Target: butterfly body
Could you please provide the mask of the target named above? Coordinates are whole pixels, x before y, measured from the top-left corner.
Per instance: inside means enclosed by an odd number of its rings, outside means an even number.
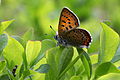
[[[69,46],[73,46],[83,48],[88,48],[90,43],[92,39],[89,32],[83,29],[78,29],[77,27],[80,25],[79,20],[75,14],[69,9],[65,7],[66,8],[63,8],[61,13],[58,27],[58,34],[55,35],[57,36],[53,37],[58,41],[58,45]]]

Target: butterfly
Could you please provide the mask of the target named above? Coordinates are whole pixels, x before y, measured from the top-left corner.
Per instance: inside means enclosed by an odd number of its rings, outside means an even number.
[[[58,33],[55,33],[57,34],[53,37],[58,41],[57,45],[68,46],[72,46],[82,48],[88,48],[92,40],[92,38],[90,34],[87,30],[83,29],[81,29],[77,28],[81,25],[80,24],[78,17],[69,9],[70,8],[64,7],[61,12],[59,22],[58,29]]]

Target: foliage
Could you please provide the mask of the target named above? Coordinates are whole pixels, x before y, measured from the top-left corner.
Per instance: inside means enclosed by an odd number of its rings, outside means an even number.
[[[120,73],[120,71],[114,63],[112,59],[114,59],[114,55],[115,55],[119,42],[119,37],[117,33],[110,28],[110,27],[103,23],[101,23],[102,29],[100,36],[100,51],[99,56],[98,54],[94,54],[90,56],[88,54],[87,49],[75,48],[71,47],[67,47],[59,46],[57,47],[54,41],[55,40],[46,39],[42,41],[33,41],[28,40],[26,44],[26,40],[22,39],[23,41],[22,42],[18,40],[18,38],[11,37],[11,36],[3,31],[2,32],[0,36],[0,40],[1,48],[0,46],[1,52],[0,70],[0,74],[1,72],[0,79],[4,79],[9,80],[7,79],[17,80],[21,80],[25,79],[30,80],[28,79],[37,80],[80,80],[78,79],[85,80],[96,79],[100,80],[104,78],[107,79],[112,78],[115,76],[117,77]],[[94,64],[91,60],[93,59],[90,57],[94,55],[98,55],[93,57],[98,57],[98,61],[95,63]],[[7,26],[2,26],[0,27],[4,30],[6,29],[3,27],[8,27],[9,23],[13,21],[11,20],[12,21],[2,22],[2,24],[7,25]],[[113,76],[112,77],[108,76],[110,75],[113,74]],[[109,44],[111,40],[113,41],[111,42],[113,43]],[[15,66],[17,66],[15,70],[14,71]],[[24,43],[26,45],[21,45]],[[115,58],[120,58],[118,57],[120,56],[116,57]],[[28,34],[28,38],[30,34]],[[119,61],[118,59],[117,63]]]
[[[120,41],[119,37],[120,29],[120,19],[119,12],[120,14],[119,6],[119,0],[107,0],[103,1],[99,0],[57,0],[28,0],[18,0],[20,1],[12,0],[7,0],[3,1],[0,1],[1,5],[0,10],[0,16],[2,20],[0,23],[0,80],[115,80],[120,80],[120,47],[119,43]],[[79,27],[87,30],[91,33],[92,38],[92,42],[89,49],[85,48],[67,47],[60,46],[56,46],[56,42],[53,38],[53,31],[48,27],[53,24],[53,27],[57,32],[57,28],[60,11],[65,5],[75,12],[80,19],[81,23]],[[3,21],[7,19],[9,21]],[[114,3],[114,8],[113,6]]]

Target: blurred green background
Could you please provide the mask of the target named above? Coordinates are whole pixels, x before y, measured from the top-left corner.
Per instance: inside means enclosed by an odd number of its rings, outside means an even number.
[[[67,7],[71,9],[79,18],[81,23],[80,27],[83,28],[87,29],[91,34],[93,38],[93,42],[89,50],[89,52],[94,53],[98,51],[99,49],[99,36],[101,29],[100,22],[105,22],[118,33],[120,34],[120,0],[1,0],[0,9],[0,21],[15,19],[15,21],[8,27],[6,31],[11,35],[15,35],[22,36],[27,32],[30,32],[34,34],[30,36],[34,36],[30,39],[35,40],[41,40],[51,38],[53,37],[53,33],[55,36],[55,33],[51,30],[49,26],[52,25],[55,30],[57,31],[60,13],[62,8],[66,6]]]

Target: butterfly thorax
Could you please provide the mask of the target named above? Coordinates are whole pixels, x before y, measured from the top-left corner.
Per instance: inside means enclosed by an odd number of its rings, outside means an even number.
[[[54,39],[58,41],[57,44],[57,46],[61,45],[64,46],[68,46],[68,44],[66,40],[61,38],[57,35],[56,36],[55,34]]]

